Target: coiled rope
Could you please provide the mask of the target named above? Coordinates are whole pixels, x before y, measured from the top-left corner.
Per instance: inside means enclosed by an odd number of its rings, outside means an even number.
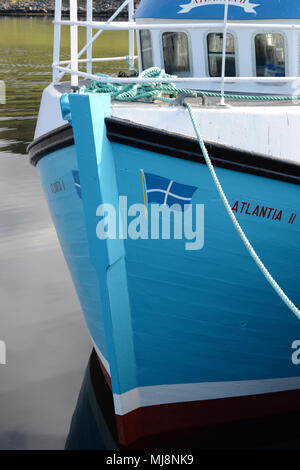
[[[130,101],[142,99],[152,101],[156,98],[160,97],[162,94],[171,96],[172,97],[176,97],[181,91],[172,83],[165,83],[161,82],[157,83],[131,83],[127,85],[103,82],[102,82],[96,80],[91,82],[91,84],[82,90],[93,93],[110,93],[115,100],[122,101]],[[168,74],[163,70],[156,67],[152,67],[142,72],[137,78],[158,78],[162,80],[165,78],[176,78],[173,76]],[[109,77],[107,74],[96,74],[100,77]]]
[[[245,234],[233,212],[220,182],[217,176],[202,137],[191,106],[188,102],[184,100],[183,104],[187,109],[199,144],[207,166],[223,203],[233,225],[250,255],[266,279],[277,294],[298,319],[300,319],[300,311],[285,293],[272,276],[258,255]],[[173,101],[172,98],[176,98],[180,93],[200,93],[196,90],[184,89],[177,88],[174,83],[155,83],[151,84],[135,83],[127,85],[116,84],[94,81],[82,91],[97,93],[110,93],[113,98],[120,101],[133,101],[143,99],[152,101],[156,99],[160,99],[166,101]],[[296,99],[300,99],[300,97],[282,96],[263,96],[241,95],[230,95],[226,94],[224,98],[235,99],[269,101],[282,101]],[[164,70],[153,67],[142,72],[138,78],[150,78],[154,77],[165,78],[171,78],[174,76],[167,74]],[[220,97],[221,93],[205,92],[200,94],[215,97]],[[171,98],[162,97],[168,94]],[[101,74],[100,76],[104,77],[108,75]]]
[[[221,93],[188,89],[178,88],[175,83],[163,83],[164,78],[177,78],[176,76],[168,74],[162,69],[154,66],[143,71],[137,78],[160,78],[162,81],[161,83],[133,83],[125,85],[98,81],[94,79],[89,86],[81,88],[84,92],[97,93],[110,93],[115,100],[122,101],[130,101],[143,99],[151,101],[164,95],[169,95],[173,98],[182,93],[191,93],[204,95],[208,97],[222,97]],[[282,95],[284,96],[271,95],[225,94],[224,99],[254,101],[268,101],[272,102],[281,101],[296,101],[300,100],[300,95]],[[106,74],[96,74],[102,78],[111,78]]]

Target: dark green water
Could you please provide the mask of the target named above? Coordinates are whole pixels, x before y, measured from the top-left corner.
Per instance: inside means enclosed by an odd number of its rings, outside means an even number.
[[[43,18],[34,17],[30,18],[16,17],[0,17],[0,80],[5,80],[7,93],[7,106],[0,105],[1,114],[0,123],[0,147],[4,151],[9,151],[22,154],[26,153],[26,147],[32,139],[42,91],[51,81],[51,74],[53,30],[52,19],[47,17]],[[104,32],[94,44],[94,54],[99,57],[105,57],[122,56],[128,53],[127,32]],[[62,31],[61,61],[69,59],[69,32],[66,26]],[[124,69],[124,63],[115,62],[110,64],[101,65],[101,71],[107,72]],[[81,27],[79,36],[81,48],[84,44],[84,32]],[[96,72],[100,71],[100,65],[93,70]]]

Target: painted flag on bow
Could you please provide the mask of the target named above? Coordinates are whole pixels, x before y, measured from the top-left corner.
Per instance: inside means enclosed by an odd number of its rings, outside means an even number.
[[[82,197],[81,188],[79,176],[79,171],[77,170],[72,170],[73,177],[76,190],[78,195],[81,200]]]
[[[145,202],[147,205],[151,203],[162,204],[168,205],[170,207],[176,204],[180,206],[181,210],[184,210],[184,206],[191,204],[192,197],[197,189],[197,187],[179,183],[173,180],[150,173],[147,173],[141,170],[142,174],[144,190]]]

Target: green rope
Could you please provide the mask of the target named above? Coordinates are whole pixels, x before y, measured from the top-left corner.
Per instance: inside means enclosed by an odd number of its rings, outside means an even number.
[[[188,111],[203,155],[212,178],[221,198],[222,201],[234,227],[252,258],[266,279],[277,294],[287,306],[300,321],[300,311],[293,302],[292,302],[272,276],[257,254],[244,232],[232,210],[221,184],[217,176],[202,137],[193,112],[191,105],[185,101],[184,104]]]
[[[94,79],[91,84],[83,89],[84,92],[99,93],[110,93],[115,100],[122,101],[130,101],[142,99],[151,101],[159,97],[164,94],[169,96],[176,97],[180,92],[173,83],[132,83],[125,85],[98,81]],[[164,70],[154,67],[152,67],[142,72],[139,76],[139,78],[162,78],[175,78],[173,75],[166,74]],[[99,77],[105,77],[109,78],[109,75],[102,74],[98,74]]]
[[[133,66],[135,65],[131,63],[130,59],[131,58],[127,55],[125,59],[125,61],[127,65],[129,70],[131,70],[135,71],[138,76],[138,70]]]
[[[161,99],[167,95],[171,98],[175,98],[182,93],[194,93],[195,96],[202,95],[209,97],[221,98],[223,94],[216,92],[202,91],[198,90],[178,88],[175,83],[163,83],[164,78],[177,78],[176,76],[168,74],[162,69],[155,67],[151,67],[141,73],[137,78],[160,78],[163,82],[157,83],[133,83],[129,84],[102,82],[93,79],[89,86],[81,88],[83,92],[96,93],[110,93],[115,100],[122,101],[134,101],[141,100],[152,101],[156,99]],[[262,95],[236,94],[227,94],[223,95],[225,99],[234,100],[259,101],[276,101],[280,102],[287,101],[300,100],[300,95],[296,96]],[[107,74],[96,74],[102,78],[112,78]]]
[[[277,95],[253,95],[231,94],[225,94],[224,97],[228,99],[238,100],[261,101],[288,101],[299,100],[300,96],[291,96],[285,95],[281,96]],[[212,97],[222,97],[222,93],[212,92],[202,92],[205,96]]]

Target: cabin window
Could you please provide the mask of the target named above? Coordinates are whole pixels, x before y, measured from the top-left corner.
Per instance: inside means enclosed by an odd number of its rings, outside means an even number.
[[[277,33],[267,33],[265,34],[257,34],[255,37],[256,70],[256,76],[259,77],[285,77],[285,43],[284,38],[281,34]]]
[[[140,30],[140,47],[141,51],[142,69],[144,70],[148,68],[153,67],[153,59],[152,46],[151,35],[150,30]]]
[[[189,47],[189,43],[188,38],[186,33],[180,32],[166,32],[162,34],[163,55],[165,71],[170,74],[178,75],[180,77],[184,77],[190,75],[190,66]]]
[[[223,39],[223,33],[211,33],[207,35],[208,58],[209,70],[209,75],[212,77],[220,77],[222,73],[222,61]],[[227,33],[226,48],[225,73],[226,77],[232,77],[236,76],[236,70],[235,47],[234,39],[233,34]]]

